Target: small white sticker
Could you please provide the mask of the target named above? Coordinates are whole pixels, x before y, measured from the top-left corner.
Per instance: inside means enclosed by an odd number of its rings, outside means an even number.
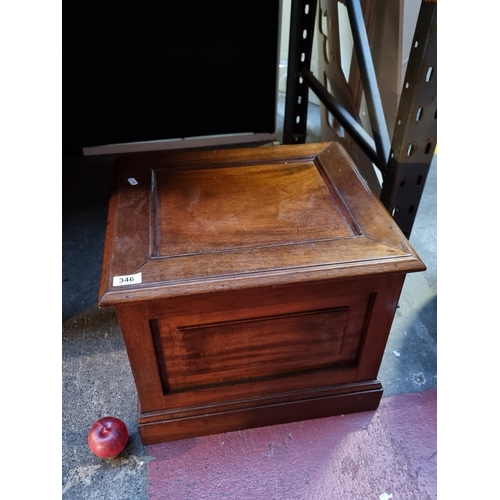
[[[135,178],[131,177],[133,178],[129,178],[128,181],[131,185],[137,185],[138,183]]]
[[[138,273],[133,275],[117,276],[113,277],[113,286],[118,286],[131,285],[138,284],[142,283],[142,273]]]

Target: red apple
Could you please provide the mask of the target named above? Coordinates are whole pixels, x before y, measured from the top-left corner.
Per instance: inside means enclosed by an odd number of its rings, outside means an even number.
[[[100,419],[93,424],[88,435],[88,443],[91,450],[96,456],[103,458],[114,458],[120,454],[125,448],[127,444],[129,435],[128,430],[124,422],[117,418],[111,416],[107,416]]]

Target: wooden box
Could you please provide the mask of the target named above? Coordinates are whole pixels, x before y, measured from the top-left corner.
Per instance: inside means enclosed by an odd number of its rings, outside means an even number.
[[[426,268],[385,209],[369,189],[342,147],[335,143],[314,144],[196,152],[176,152],[129,156],[118,161],[115,171],[115,186],[111,197],[98,305],[116,307],[139,398],[138,430],[145,444],[261,426],[376,409],[383,393],[377,375],[406,273]]]

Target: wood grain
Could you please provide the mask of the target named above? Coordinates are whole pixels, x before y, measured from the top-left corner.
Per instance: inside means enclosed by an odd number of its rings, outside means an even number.
[[[197,169],[173,169],[156,171],[158,208],[156,212],[159,216],[158,226],[160,238],[158,255],[168,257],[186,254],[196,254],[266,246],[277,246],[352,236],[352,232],[341,213],[313,162],[287,164]]]

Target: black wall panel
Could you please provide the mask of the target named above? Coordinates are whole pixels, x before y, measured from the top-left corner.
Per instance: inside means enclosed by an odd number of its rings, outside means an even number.
[[[136,0],[90,0],[84,1],[66,0],[63,5],[63,144],[65,154],[80,154],[82,147],[129,142],[236,133],[273,133],[276,128],[275,122],[280,0],[253,0],[249,2],[237,0],[197,1]]]

